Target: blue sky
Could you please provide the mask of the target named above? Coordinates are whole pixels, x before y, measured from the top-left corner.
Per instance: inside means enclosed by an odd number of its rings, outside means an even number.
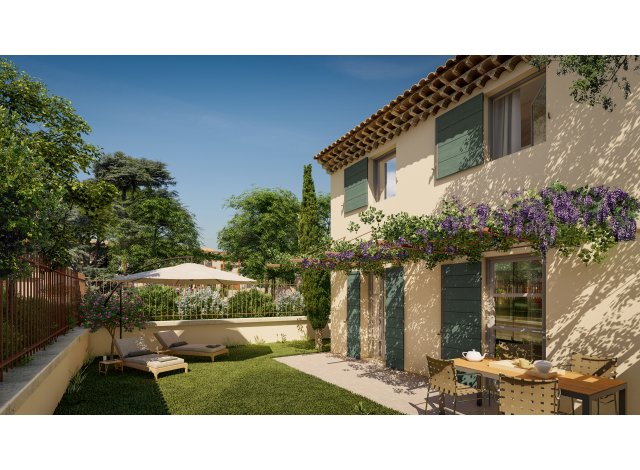
[[[46,83],[51,92],[69,99],[94,131],[87,139],[110,153],[119,150],[133,156],[165,161],[177,181],[176,188],[183,202],[196,215],[203,246],[216,247],[217,233],[233,213],[222,206],[228,197],[254,187],[283,187],[300,196],[303,165],[313,161],[313,156],[445,61],[447,56],[9,56],[19,68]],[[329,177],[319,165],[314,164],[313,173],[317,191],[329,192]]]

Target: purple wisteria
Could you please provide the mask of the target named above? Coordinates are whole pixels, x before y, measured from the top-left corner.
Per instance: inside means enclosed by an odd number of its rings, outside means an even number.
[[[442,212],[432,215],[414,216],[403,213],[391,216],[375,230],[375,239],[366,241],[336,242],[333,251],[318,259],[304,259],[301,264],[305,268],[337,269],[347,271],[353,269],[380,271],[386,263],[398,263],[424,260],[430,269],[445,260],[463,257],[474,260],[480,258],[483,252],[497,250],[505,251],[516,245],[530,246],[544,256],[551,248],[557,248],[564,256],[576,251],[584,262],[599,261],[604,257],[604,253],[616,243],[635,239],[637,228],[638,200],[621,189],[601,186],[569,189],[557,183],[538,192],[528,191],[506,192],[512,196],[509,205],[495,207],[482,203],[464,206],[456,197],[444,202]]]

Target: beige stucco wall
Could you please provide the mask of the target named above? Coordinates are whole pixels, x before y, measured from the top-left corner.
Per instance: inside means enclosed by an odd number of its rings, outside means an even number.
[[[153,333],[164,330],[175,330],[183,340],[194,343],[237,345],[257,343],[265,343],[306,339],[315,337],[313,331],[305,316],[299,317],[283,317],[202,320],[162,321],[150,322],[145,329],[131,332],[124,332],[122,337],[138,337],[142,335],[153,351],[158,345]],[[90,334],[89,353],[94,356],[110,354],[111,338],[105,329]],[[325,337],[329,337],[329,327],[324,331]]]
[[[70,379],[73,375],[82,365],[87,355],[89,344],[89,331],[82,329],[76,329],[66,335],[59,337],[56,343],[37,353],[32,363],[16,368],[8,373],[4,384],[0,385],[5,388],[0,395],[0,414],[36,414],[41,415],[53,413],[67,388]]]
[[[347,325],[346,321],[347,315],[347,301],[346,297],[347,287],[347,277],[345,273],[339,272],[333,272],[331,275],[331,295],[332,299],[331,314],[331,335],[333,339],[335,337],[339,339],[334,343],[332,340],[331,349],[333,353],[345,355],[347,351]]]
[[[570,187],[601,184],[620,187],[640,199],[640,81],[637,73],[627,73],[633,92],[626,101],[616,89],[612,94],[617,105],[613,112],[573,102],[568,92],[572,76],[557,76],[552,65],[546,74],[548,116],[545,142],[440,180],[435,180],[435,119],[431,117],[374,151],[369,157],[375,158],[395,148],[397,171],[397,196],[388,200],[374,202],[372,186],[369,192],[369,207],[374,206],[388,214],[404,211],[414,214],[431,213],[438,208],[444,197],[456,196],[466,203],[503,204],[508,198],[502,193],[529,188],[540,188],[559,180]],[[640,413],[640,379],[640,241],[620,243],[602,264],[586,266],[574,258],[561,258],[552,251],[547,258],[547,295],[546,299],[547,355],[552,361],[564,362],[571,351],[618,356],[620,377],[629,383],[628,412]],[[405,369],[425,373],[424,354],[440,354],[440,266],[429,272],[419,265],[405,266]],[[331,230],[334,239],[355,237],[346,228],[350,221],[358,222],[357,213],[343,215],[343,173],[342,169],[331,176]],[[521,63],[515,70],[489,83],[481,92],[490,97],[537,70]],[[332,318],[346,318],[346,283],[341,274],[334,274],[332,292],[334,297]],[[332,347],[336,353],[345,353],[346,329],[333,322]],[[488,299],[483,262],[483,295],[485,310]],[[488,135],[488,103],[485,99],[485,141]],[[367,301],[363,301],[362,317],[367,317]],[[373,165],[369,164],[369,181],[373,181]],[[359,234],[367,238],[364,226]],[[486,256],[499,256],[503,253],[490,253]],[[367,295],[363,283],[362,296]]]

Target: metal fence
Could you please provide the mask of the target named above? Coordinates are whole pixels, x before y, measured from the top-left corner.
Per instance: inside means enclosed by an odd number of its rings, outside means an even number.
[[[303,298],[296,284],[284,284],[271,282],[252,285],[175,287],[155,284],[129,283],[123,284],[123,288],[140,296],[147,316],[150,321],[264,317],[281,316],[295,316],[303,314]],[[107,279],[87,279],[86,284],[87,290],[96,290],[105,294],[118,287],[118,282]]]
[[[8,280],[0,280],[0,381],[2,381],[4,371],[27,362],[34,353],[50,344],[58,337],[77,324],[80,301],[84,284],[84,277],[71,269],[52,269],[43,262],[41,258],[34,257],[26,260],[31,266],[31,275],[22,279]]]

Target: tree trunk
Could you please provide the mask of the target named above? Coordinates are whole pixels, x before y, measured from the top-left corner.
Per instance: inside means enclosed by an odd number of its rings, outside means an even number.
[[[323,329],[319,328],[321,329],[315,329],[315,344],[317,351],[321,351],[323,346],[322,337],[322,333]]]
[[[111,344],[110,355],[109,359],[114,359],[114,349],[115,331],[115,327],[112,332],[111,330],[107,330],[109,333],[112,339]]]

